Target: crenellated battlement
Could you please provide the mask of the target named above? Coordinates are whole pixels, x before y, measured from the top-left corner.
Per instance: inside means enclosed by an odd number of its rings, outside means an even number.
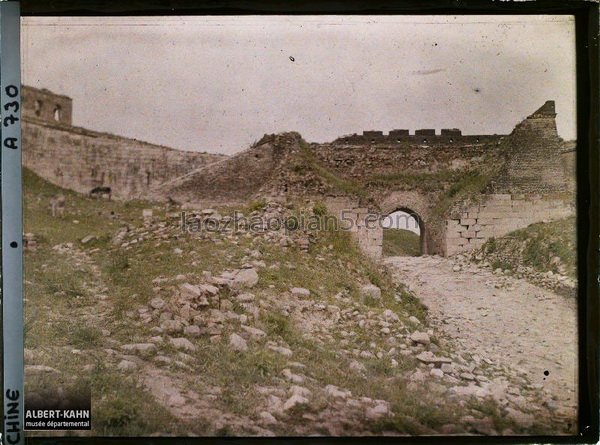
[[[388,134],[384,134],[383,131],[369,130],[359,134],[346,135],[336,139],[330,144],[339,146],[342,145],[396,145],[405,144],[414,145],[465,144],[487,144],[497,142],[505,135],[463,135],[461,129],[442,129],[438,135],[435,129],[416,129],[412,135],[408,129],[398,129],[390,130]]]

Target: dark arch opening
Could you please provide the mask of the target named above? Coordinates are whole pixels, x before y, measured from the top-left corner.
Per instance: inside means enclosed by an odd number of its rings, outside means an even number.
[[[383,235],[383,256],[420,256],[428,253],[426,230],[425,224],[419,214],[407,207],[398,207],[392,212],[382,217]]]

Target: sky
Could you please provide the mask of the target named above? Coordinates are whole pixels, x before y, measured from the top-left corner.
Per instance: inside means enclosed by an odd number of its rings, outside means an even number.
[[[412,232],[420,236],[420,227],[418,222],[415,217],[403,211],[395,211],[384,217],[381,221],[381,225],[383,228],[394,229],[407,230]]]
[[[371,130],[437,128],[460,128],[464,134],[506,134],[547,100],[556,100],[558,133],[565,139],[575,139],[575,53],[574,18],[567,16],[307,16],[171,17],[26,17],[22,19],[22,79],[25,84],[73,97],[73,124],[181,149],[231,154],[244,149],[267,133],[297,131],[309,142],[328,142],[342,135]]]

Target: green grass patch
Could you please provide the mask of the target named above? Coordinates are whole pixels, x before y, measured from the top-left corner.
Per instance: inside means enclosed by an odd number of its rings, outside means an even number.
[[[326,167],[320,162],[308,144],[301,141],[301,149],[297,159],[297,163],[292,166],[292,170],[299,174],[304,174],[304,172],[311,171],[320,177],[333,188],[339,191],[364,199],[368,199],[368,193],[362,185],[353,180],[343,178]]]
[[[504,269],[512,269],[517,265],[529,266],[541,272],[551,272],[564,274],[576,280],[577,274],[576,223],[575,217],[567,218],[547,223],[539,223],[533,224],[526,228],[512,232],[500,238],[488,240],[480,249],[484,256],[493,265],[497,264]]]
[[[383,256],[421,256],[420,236],[411,231],[399,229],[383,229]]]

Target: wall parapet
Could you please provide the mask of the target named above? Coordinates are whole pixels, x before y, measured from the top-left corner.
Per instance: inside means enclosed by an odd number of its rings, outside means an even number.
[[[357,145],[388,145],[392,146],[405,144],[416,145],[420,145],[457,144],[458,146],[466,144],[499,144],[500,140],[507,135],[463,135],[460,129],[442,129],[440,134],[436,134],[434,130],[421,129],[423,130],[416,130],[414,134],[410,134],[409,130],[390,130],[389,134],[385,134],[381,131],[364,131],[363,134],[353,134],[340,137],[331,142],[332,146]]]

